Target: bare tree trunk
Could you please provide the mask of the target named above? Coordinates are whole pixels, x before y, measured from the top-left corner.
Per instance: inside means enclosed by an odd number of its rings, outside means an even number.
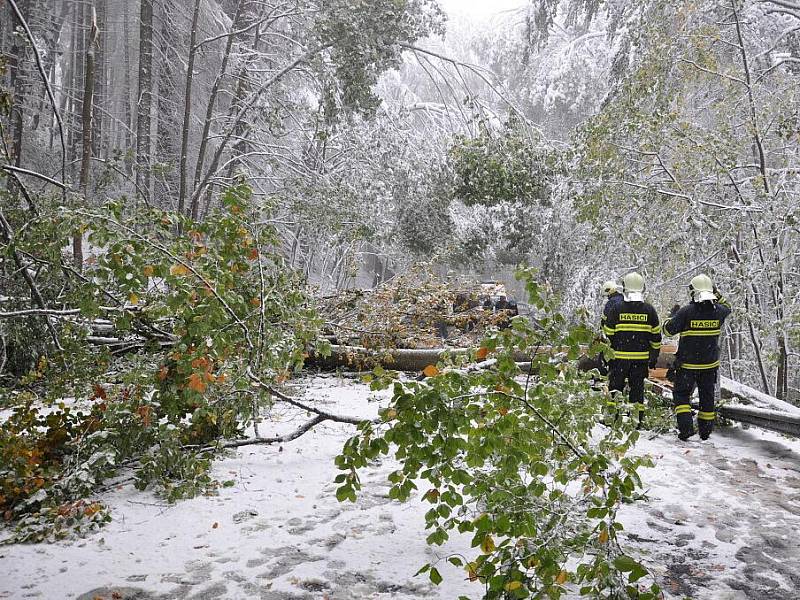
[[[92,0],[89,6],[89,30],[86,42],[86,46],[84,77],[84,87],[82,103],[82,151],[79,181],[79,188],[86,204],[89,199],[89,173],[92,155],[93,109],[95,78],[95,47],[97,40],[98,32],[96,11]],[[83,264],[83,255],[82,232],[78,231],[73,235],[73,261],[75,269],[80,272]]]
[[[153,117],[155,121],[151,128],[156,132],[153,148],[154,162],[167,165],[175,165],[179,159],[180,147],[179,143],[181,126],[178,119],[178,107],[179,87],[177,83],[181,76],[180,66],[183,61],[178,56],[178,49],[182,44],[183,23],[177,20],[179,11],[174,0],[162,0],[157,21],[154,25],[154,39],[158,40],[158,51],[154,59],[153,76],[153,91],[156,110]],[[177,196],[178,176],[177,168],[159,169],[153,176],[154,201],[159,207],[174,209]]]
[[[217,96],[222,82],[225,77],[229,60],[235,37],[232,33],[237,28],[241,11],[242,0],[238,0],[231,25],[231,35],[228,36],[221,66],[213,84],[206,107],[206,111],[195,170],[193,184],[197,184],[201,178],[211,125],[213,119]],[[199,197],[193,196],[191,204],[191,216],[193,220],[197,220],[199,216]]]
[[[107,34],[106,11],[106,0],[96,0],[97,46],[97,55],[95,61],[94,103],[99,107],[107,106],[107,51],[106,44]],[[104,113],[100,111],[92,115],[93,127],[92,140],[93,148],[92,152],[94,156],[103,156],[104,142]]]
[[[771,394],[767,372],[763,356],[761,344],[756,333],[751,316],[751,309],[749,297],[750,290],[752,290],[757,302],[757,287],[753,283],[748,290],[747,286],[744,289],[745,313],[751,342],[756,358],[756,362],[763,387],[763,391],[767,394]],[[737,263],[742,264],[742,258],[735,243],[732,246],[733,255]]]
[[[196,45],[198,19],[202,0],[196,0],[192,19],[186,79],[180,155],[178,212],[183,214],[185,210],[187,181],[187,165],[189,136],[191,125],[191,110],[193,74],[195,59],[198,49]]]
[[[82,137],[82,125],[79,121],[82,110],[80,103],[85,80],[85,60],[87,36],[84,35],[84,24],[86,20],[86,6],[82,3],[76,3],[73,23],[74,33],[74,45],[71,57],[74,64],[74,75],[72,84],[69,91],[71,97],[69,114],[72,125],[69,129],[69,140],[68,144],[69,154],[68,162],[76,166],[73,170],[73,181],[79,178],[79,144]]]
[[[153,37],[153,0],[141,0],[140,19],[139,68],[138,94],[136,160],[136,183],[139,190],[146,195],[144,201],[149,202],[151,182],[150,164],[151,158],[151,137],[150,133],[151,125],[152,89]]]
[[[70,2],[62,0],[58,15],[53,14],[51,22],[51,27],[48,33],[46,43],[46,54],[43,59],[44,71],[49,74],[50,81],[54,81],[55,77],[56,57],[58,45],[62,30],[66,22],[70,6]],[[47,98],[46,92],[43,92],[39,105],[39,112],[43,112],[46,110]]]
[[[68,58],[64,67],[64,73],[61,79],[62,85],[59,111],[61,115],[64,115],[64,122],[67,129],[67,136],[69,135],[70,117],[67,113],[67,109],[70,104],[70,86],[74,76],[74,62],[71,58],[75,47],[75,41],[74,36],[75,32],[75,28],[71,26],[70,32],[69,54],[65,53]],[[52,153],[56,134],[55,118],[54,114],[52,124],[50,130],[50,135],[49,148]],[[65,147],[69,147],[69,143],[65,143]],[[77,5],[73,8],[77,12]]]
[[[128,0],[123,0],[123,56],[124,68],[123,81],[124,90],[123,97],[125,121],[127,127],[124,132],[124,147],[127,149],[132,147],[133,139],[132,141],[131,132],[134,128],[132,105],[134,104],[132,97],[131,69],[129,19]]]
[[[25,87],[26,78],[25,73],[25,42],[22,37],[13,35],[14,41],[8,61],[10,80],[10,88],[13,92],[10,119],[12,130],[12,137],[11,150],[13,163],[17,166],[21,166],[22,156],[22,148],[23,126]],[[24,19],[28,20],[30,12],[30,4],[26,1],[17,2],[18,8]],[[15,195],[17,191],[13,178],[9,177],[7,181],[7,190]]]
[[[255,32],[252,44],[252,51],[247,59],[241,67],[238,79],[235,97],[231,107],[232,111],[237,110],[244,100],[250,91],[249,78],[249,72],[252,64],[258,52],[261,37],[260,26],[256,26]],[[233,156],[245,154],[248,150],[249,146],[248,135],[250,127],[244,120],[239,120],[234,127],[234,137],[236,140],[232,146],[231,153]],[[227,176],[231,180],[235,171],[237,161],[230,160]],[[248,21],[253,22],[256,20],[256,15],[250,11],[245,12],[246,18],[244,24],[245,26],[250,25]]]

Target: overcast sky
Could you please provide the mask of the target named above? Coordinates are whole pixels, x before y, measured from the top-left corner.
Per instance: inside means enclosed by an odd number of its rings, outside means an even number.
[[[505,10],[517,8],[526,4],[528,0],[439,0],[440,5],[449,15],[461,14],[478,19],[489,17]]]

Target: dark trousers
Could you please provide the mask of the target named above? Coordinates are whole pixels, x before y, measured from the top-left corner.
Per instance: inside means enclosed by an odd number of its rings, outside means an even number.
[[[644,381],[648,374],[648,360],[629,360],[615,359],[609,363],[609,387],[614,403],[619,403],[627,380],[629,391],[629,400],[638,404],[637,409],[639,420],[641,421],[644,404]]]
[[[673,392],[673,400],[679,432],[682,435],[690,435],[694,431],[690,401],[691,395],[696,385],[698,390],[700,409],[698,413],[698,427],[701,438],[706,439],[712,433],[715,416],[715,390],[718,373],[718,369],[693,370],[678,368],[676,372],[676,377]]]

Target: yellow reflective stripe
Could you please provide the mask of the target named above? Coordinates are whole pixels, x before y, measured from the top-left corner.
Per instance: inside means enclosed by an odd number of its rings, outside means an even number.
[[[712,330],[688,330],[680,333],[680,337],[689,336],[715,336],[720,335],[721,331],[720,329],[714,329]]]
[[[709,369],[717,367],[720,365],[720,361],[718,360],[712,363],[703,364],[685,363],[680,363],[680,368],[692,370],[698,370]]]
[[[614,350],[614,359],[633,360],[649,360],[649,351],[626,351]]]
[[[661,325],[657,325],[659,326],[655,326],[651,327],[650,332],[655,334],[659,334],[662,332],[662,328]]]
[[[691,406],[688,404],[684,404],[680,405],[675,406],[675,413],[678,414],[691,413]]]
[[[661,347],[661,342],[655,342],[651,341],[650,344],[652,349],[660,349]]]
[[[698,419],[703,420],[714,420],[715,418],[715,412],[713,411],[709,412],[703,411],[699,411],[697,417],[698,415]]]
[[[608,336],[613,336],[615,332],[615,330],[605,325],[603,325],[603,332]]]
[[[622,331],[643,332],[651,333],[651,327],[645,324],[637,324],[627,323],[623,324],[621,323],[616,325],[616,332]]]

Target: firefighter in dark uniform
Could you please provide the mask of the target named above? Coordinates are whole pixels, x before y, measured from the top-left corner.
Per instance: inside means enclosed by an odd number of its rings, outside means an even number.
[[[614,280],[608,280],[602,284],[602,291],[607,299],[602,311],[601,322],[601,329],[605,326],[610,310],[616,305],[623,301],[623,294],[619,291],[621,288]],[[605,376],[609,373],[610,362],[607,362],[603,354],[601,352],[596,360],[598,365],[599,374]]]
[[[609,312],[613,306],[622,302],[624,297],[620,291],[620,286],[614,281],[610,280],[603,283],[602,290],[607,299],[606,303],[603,309],[602,322],[604,324],[607,318]]]
[[[731,308],[718,292],[708,276],[701,274],[693,278],[689,286],[691,302],[682,308],[675,307],[671,315],[663,324],[663,331],[669,335],[681,334],[674,365],[675,375],[673,398],[680,440],[686,440],[696,433],[693,424],[692,411],[689,401],[695,385],[698,389],[700,409],[698,413],[698,427],[701,439],[706,440],[711,434],[715,417],[715,391],[720,361],[719,338],[724,321],[731,314]]]
[[[611,393],[610,403],[618,416],[620,397],[627,381],[629,388],[629,400],[636,404],[638,416],[638,426],[642,427],[644,404],[644,381],[648,374],[648,367],[654,367],[660,351],[661,341],[661,328],[656,310],[643,299],[644,289],[644,279],[639,273],[633,272],[623,276],[623,299],[609,309],[603,328],[605,335],[609,338],[614,355],[609,372],[609,389]]]

